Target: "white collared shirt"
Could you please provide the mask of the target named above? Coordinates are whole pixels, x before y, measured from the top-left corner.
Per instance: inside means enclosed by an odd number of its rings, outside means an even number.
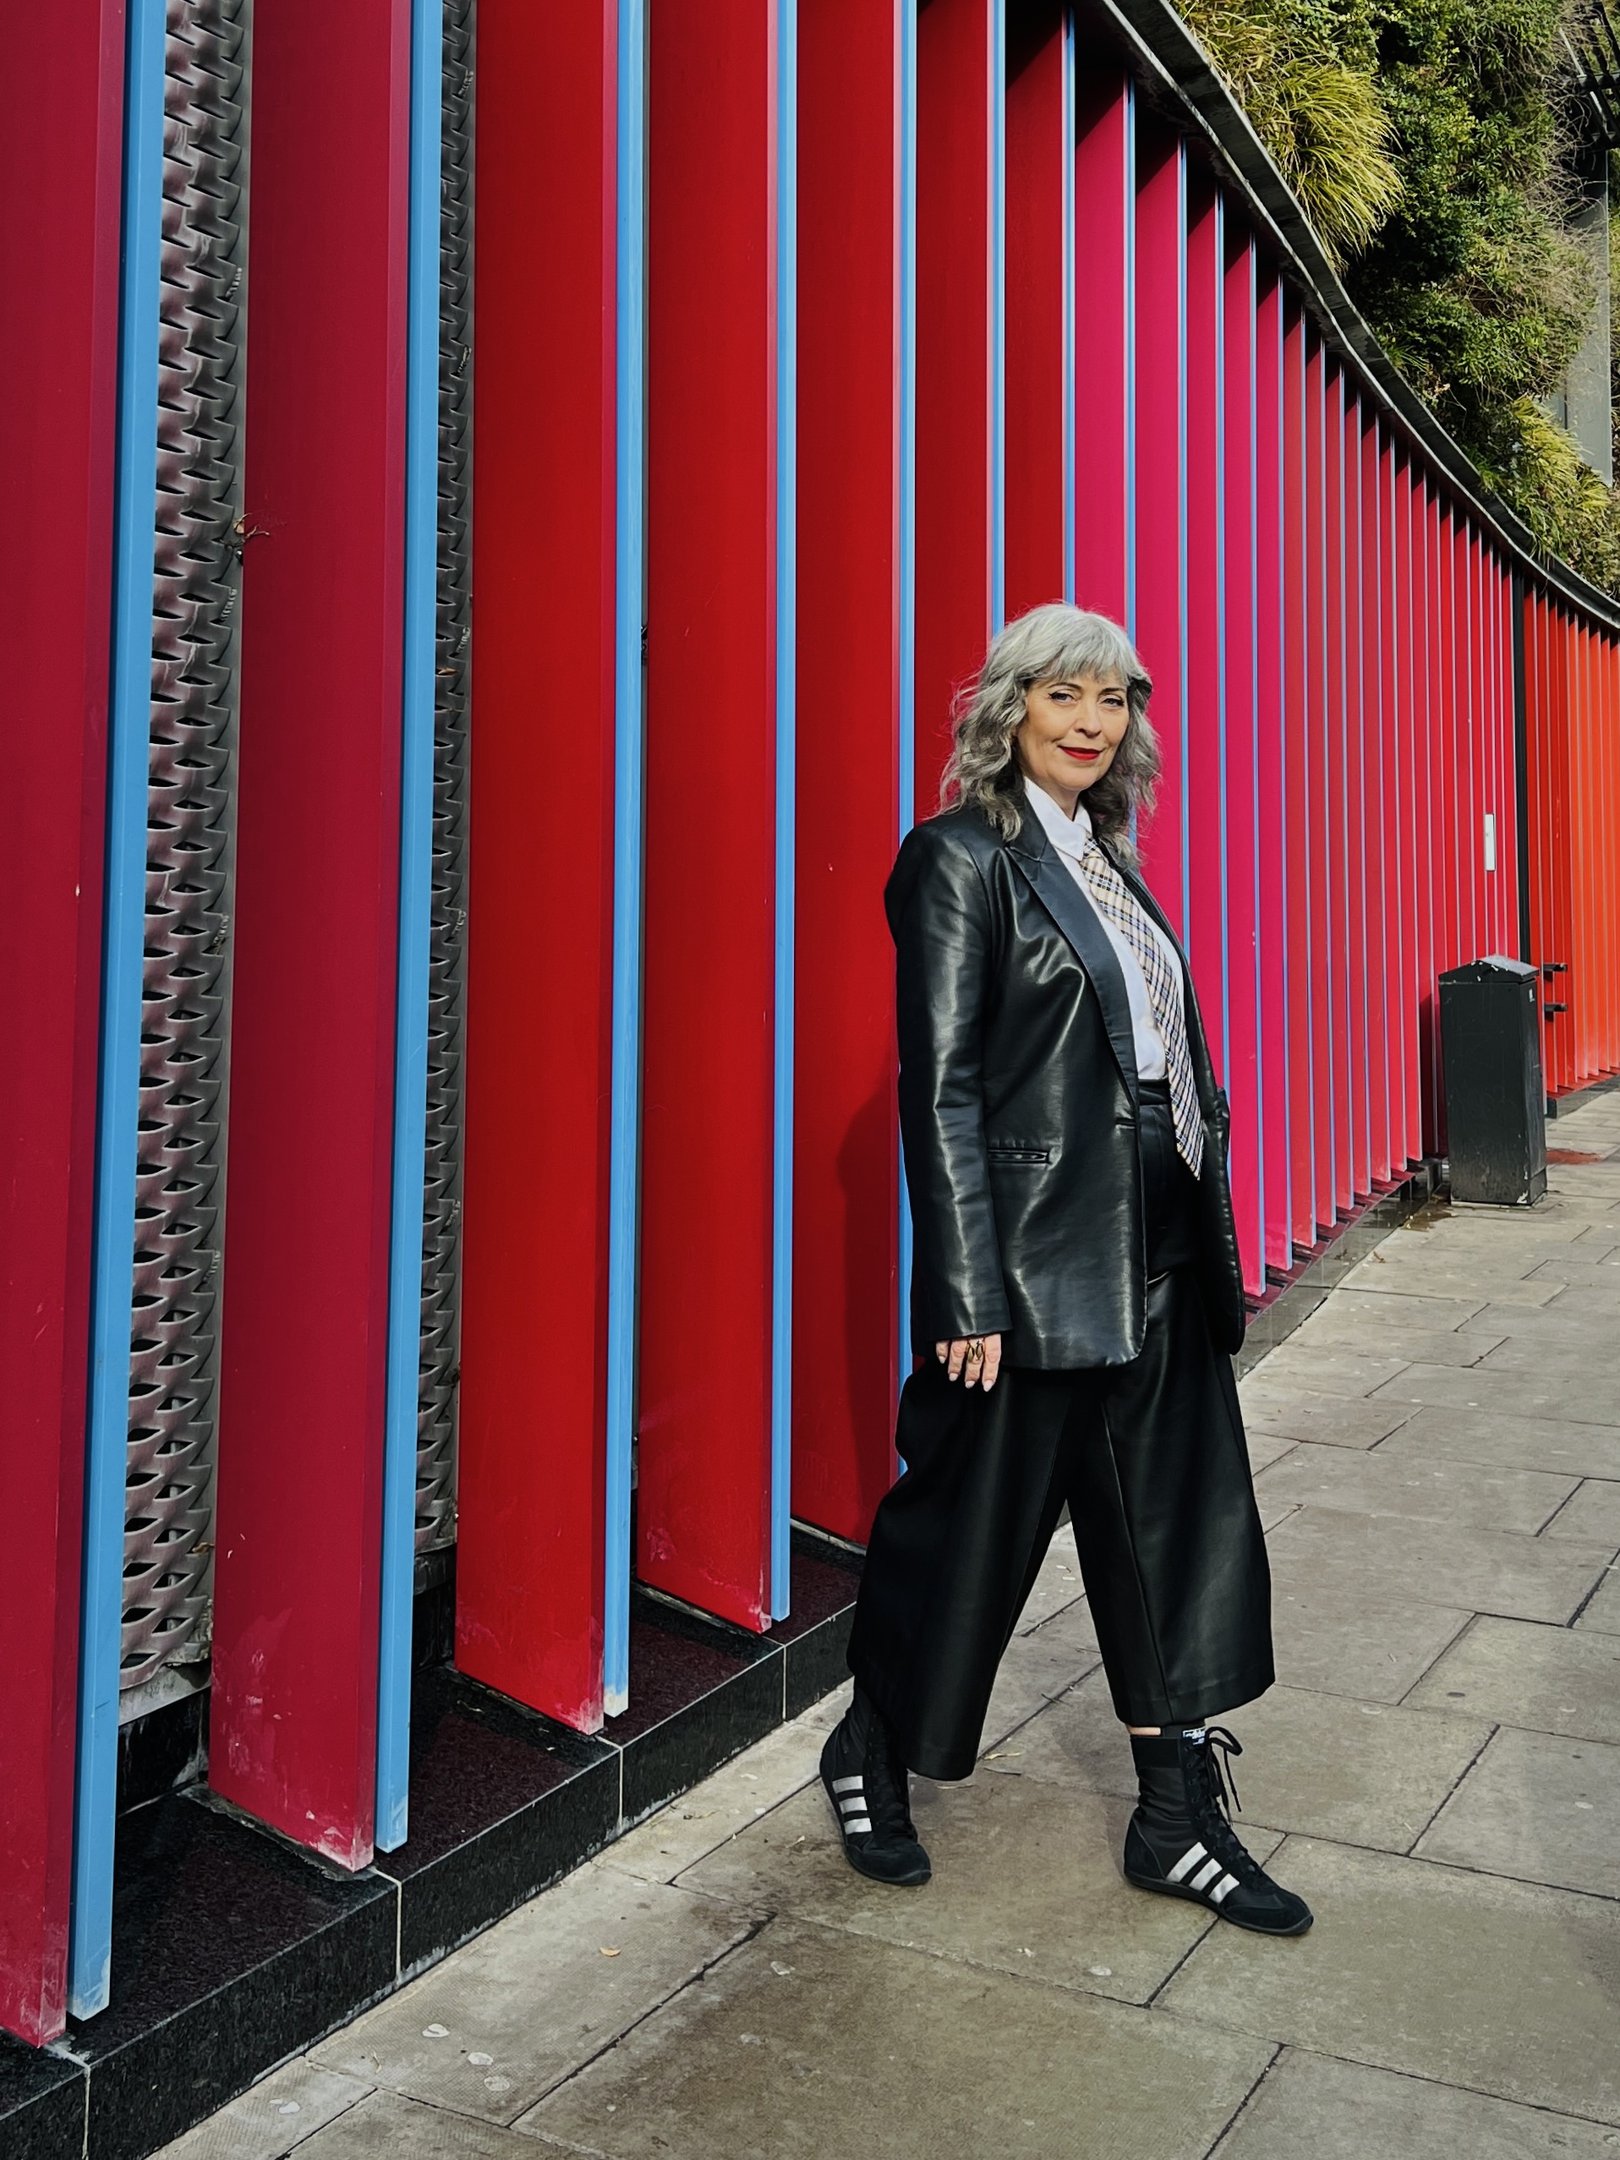
[[[1110,941],[1119,962],[1125,985],[1133,1030],[1135,1057],[1139,1079],[1162,1080],[1167,1070],[1165,1047],[1153,1014],[1145,975],[1128,941],[1095,902],[1080,863],[1092,835],[1092,824],[1082,798],[1071,821],[1065,816],[1055,799],[1025,775],[1024,786],[1051,844],[1059,854]],[[1166,955],[1178,982],[1183,977],[1182,963],[1176,949],[1144,909],[1148,929]]]

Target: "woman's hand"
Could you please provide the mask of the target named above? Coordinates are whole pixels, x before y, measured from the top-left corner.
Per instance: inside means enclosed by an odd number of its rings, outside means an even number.
[[[936,1343],[936,1357],[947,1366],[948,1377],[953,1383],[965,1374],[968,1388],[980,1382],[987,1392],[995,1385],[1001,1361],[1002,1337],[998,1332],[974,1337]]]

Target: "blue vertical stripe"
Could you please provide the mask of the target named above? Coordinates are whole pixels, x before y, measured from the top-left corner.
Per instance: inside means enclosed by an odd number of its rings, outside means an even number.
[[[1076,526],[1076,308],[1077,268],[1075,140],[1076,136],[1075,24],[1073,8],[1065,8],[1062,29],[1062,142],[1063,412],[1062,425],[1064,548],[1063,593],[1072,606],[1077,599]]]
[[[899,82],[899,201],[898,205],[899,319],[898,451],[899,471],[897,597],[899,655],[896,760],[899,838],[909,830],[915,817],[915,602],[917,210],[917,0],[896,0]],[[897,1246],[898,1372],[901,1385],[911,1371],[909,1305],[912,1258],[912,1222],[903,1176],[896,1196],[899,1229]]]
[[[1230,967],[1228,870],[1228,778],[1226,547],[1226,351],[1224,309],[1225,242],[1224,194],[1217,187],[1213,207],[1213,269],[1215,489],[1217,712],[1219,772],[1220,945],[1222,1040],[1228,1076],[1230,1072]]]
[[[1251,743],[1251,828],[1255,839],[1250,870],[1254,933],[1249,963],[1256,1018],[1255,1047],[1257,1219],[1260,1227],[1260,1280],[1266,1277],[1267,1155],[1265,1143],[1268,1110],[1263,983],[1261,948],[1264,934],[1261,869],[1266,843],[1261,822],[1261,783],[1259,598],[1258,589],[1259,549],[1258,378],[1259,362],[1257,266],[1253,239],[1245,241],[1245,303],[1249,328],[1248,417],[1248,504],[1250,620],[1248,626],[1251,693],[1247,722]]]
[[[1291,1031],[1287,991],[1290,987],[1290,934],[1286,931],[1290,909],[1290,831],[1287,827],[1287,313],[1280,284],[1277,291],[1277,346],[1267,362],[1277,375],[1277,832],[1271,835],[1277,848],[1277,938],[1283,961],[1283,1062],[1276,1075],[1283,1122],[1283,1222],[1287,1228],[1287,1253],[1294,1256],[1294,1090],[1290,1081],[1290,1059],[1299,1053]]]
[[[1124,434],[1126,492],[1125,515],[1125,566],[1126,630],[1134,642],[1137,628],[1137,405],[1136,326],[1136,115],[1134,82],[1127,77],[1123,87],[1124,161],[1122,176],[1125,271],[1123,308],[1126,348]]]
[[[404,603],[396,1025],[379,1656],[376,1842],[381,1850],[395,1850],[407,1837],[416,1471],[418,1437],[435,708],[443,0],[413,0],[409,185]]]
[[[989,216],[990,236],[989,293],[990,373],[989,456],[990,566],[990,621],[993,635],[1005,620],[1005,414],[1006,159],[1005,128],[1006,102],[1006,0],[993,0],[990,9]]]
[[[1176,246],[1177,482],[1178,497],[1177,556],[1180,767],[1180,843],[1181,889],[1180,924],[1183,937],[1191,942],[1191,889],[1190,800],[1187,782],[1190,736],[1188,708],[1189,618],[1188,537],[1189,504],[1188,467],[1188,179],[1186,140],[1180,137],[1175,150],[1177,203]]]
[[[165,0],[130,0],[127,21],[111,678],[100,1053],[91,1288],[85,1537],[82,1594],[77,1770],[68,2003],[74,2017],[88,2018],[108,2005],[110,1977],[126,1456],[128,1434],[154,592],[160,256],[164,125]]]
[[[645,0],[619,0],[616,126],[616,363],[615,670],[616,726],[632,752],[620,765],[615,811],[609,1210],[608,1375],[604,1581],[604,1705],[609,1715],[625,1710],[629,1700],[630,1535],[634,1430],[640,1117],[643,848],[642,756],[645,693],[642,651],[644,588],[643,476],[645,435],[644,356],[645,278]]]
[[[796,706],[796,353],[797,0],[778,0],[776,483],[776,849],[775,908],[771,1509],[771,1616],[785,1618],[790,1601],[793,1224],[794,1001]]]

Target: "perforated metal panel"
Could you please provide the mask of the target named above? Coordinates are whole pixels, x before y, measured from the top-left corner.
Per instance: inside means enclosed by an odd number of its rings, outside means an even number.
[[[210,1586],[232,853],[239,572],[241,338],[245,224],[246,64],[250,0],[167,0],[156,545],[145,943],[121,1679],[128,1689],[174,1661],[206,1656]]]
[[[471,334],[474,0],[446,0],[442,174],[437,656],[423,1284],[415,1543],[422,1554],[454,1541],[463,1089],[466,779],[470,649]]]

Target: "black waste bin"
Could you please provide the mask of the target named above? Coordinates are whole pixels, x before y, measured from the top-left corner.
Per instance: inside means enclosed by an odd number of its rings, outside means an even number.
[[[1541,989],[1538,969],[1511,958],[1492,956],[1440,974],[1440,1015],[1452,1198],[1457,1201],[1508,1206],[1530,1206],[1546,1192],[1546,1139],[1541,1047]]]

